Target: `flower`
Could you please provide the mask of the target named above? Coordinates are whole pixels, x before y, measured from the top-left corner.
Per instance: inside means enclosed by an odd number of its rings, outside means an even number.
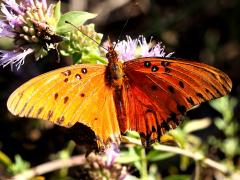
[[[116,46],[115,48],[119,55],[119,59],[123,61],[126,61],[134,59],[140,57],[170,57],[173,53],[174,52],[168,53],[165,52],[165,47],[161,44],[163,43],[157,43],[156,45],[152,45],[154,44],[150,41],[148,44],[145,37],[141,35],[137,39],[133,39],[129,36],[126,36],[126,40],[124,40],[112,44],[116,44]]]
[[[106,159],[107,157],[106,162],[106,166],[109,167],[113,166],[114,163],[117,157],[119,156],[120,150],[119,150],[117,145],[113,143],[112,143],[110,147],[107,149],[105,155],[106,153]]]
[[[0,56],[1,60],[0,62],[0,66],[3,66],[4,67],[10,64],[12,66],[14,64],[16,64],[18,68],[19,67],[24,64],[24,60],[27,55],[31,54],[34,50],[30,48],[28,49],[26,49],[22,51],[18,50],[8,51],[0,50],[0,53],[2,53]]]
[[[43,57],[47,54],[50,49],[55,49],[57,43],[61,40],[55,33],[56,20],[54,14],[55,8],[54,10],[55,5],[51,4],[48,8],[46,0],[25,0],[18,4],[15,0],[3,0],[3,3],[1,3],[1,10],[4,15],[4,19],[0,20],[0,37],[6,36],[12,39],[14,43],[14,49],[11,51],[0,51],[0,64],[4,67],[9,64],[13,67],[15,64],[18,70],[23,63],[24,65],[24,61],[29,54],[34,53],[36,60]]]
[[[116,179],[123,180],[128,178],[129,174],[127,171],[127,167],[120,164],[116,162],[116,158],[120,155],[120,150],[119,150],[117,145],[113,143],[112,143],[109,148],[105,151],[105,153],[101,155],[97,155],[92,153],[87,157],[87,162],[85,165],[85,169],[88,170],[88,174],[90,179]]]

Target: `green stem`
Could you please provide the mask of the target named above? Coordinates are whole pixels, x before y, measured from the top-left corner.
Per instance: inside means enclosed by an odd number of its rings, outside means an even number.
[[[195,162],[196,166],[195,164],[195,175],[194,180],[200,180],[201,178],[200,179],[201,175],[201,162],[197,160]]]
[[[147,180],[148,175],[147,168],[147,162],[145,150],[144,148],[141,148],[141,173],[140,171],[141,175],[141,179],[143,180]]]

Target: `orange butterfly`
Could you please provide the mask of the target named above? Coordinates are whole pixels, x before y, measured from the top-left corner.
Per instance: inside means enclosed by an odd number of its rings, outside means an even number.
[[[134,130],[140,133],[143,145],[148,145],[155,141],[160,141],[160,137],[168,130],[176,128],[179,124],[181,120],[181,116],[188,110],[194,106],[206,101],[223,96],[230,92],[232,86],[232,82],[226,74],[219,70],[206,64],[195,62],[169,58],[145,57],[132,60],[123,63],[119,61],[118,56],[113,47],[109,46],[106,56],[109,62],[107,66],[100,64],[80,64],[62,68],[43,74],[32,79],[17,89],[9,98],[7,104],[9,110],[15,115],[44,119],[66,127],[70,127],[79,122],[91,128],[95,133],[98,147],[107,145],[110,142],[119,142],[122,133],[124,133],[128,130]]]

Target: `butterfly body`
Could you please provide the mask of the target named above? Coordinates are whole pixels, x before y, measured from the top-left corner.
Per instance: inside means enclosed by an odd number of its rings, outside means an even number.
[[[116,89],[121,89],[123,84],[123,76],[124,78],[123,66],[122,62],[119,61],[117,53],[114,50],[112,46],[111,45],[108,49],[107,57],[109,62],[107,66],[107,69],[106,74],[107,80],[110,84],[110,85]]]
[[[123,79],[126,78],[126,77],[123,71],[123,64],[120,60],[119,62],[118,56],[116,52],[111,45],[108,49],[108,53],[106,55],[107,58],[109,63],[108,62],[107,68],[106,75],[108,83],[110,84],[112,89],[114,101],[116,109],[116,113],[120,130],[120,131],[124,133],[128,128],[129,127],[126,113],[125,104],[124,98],[122,93],[125,85]]]
[[[177,127],[181,121],[181,118],[187,110],[200,103],[226,95],[231,90],[232,84],[228,76],[218,69],[202,63],[166,58],[149,57],[139,58],[122,63],[111,45],[106,56],[109,62],[107,66],[98,64],[81,64],[58,69],[44,74],[34,78],[17,89],[9,98],[7,104],[9,110],[15,115],[38,118],[50,121],[65,127],[71,127],[78,122],[90,127],[95,133],[98,146],[104,146],[112,142],[119,143],[119,138],[128,130],[134,130],[140,133],[143,145],[148,145],[156,141],[160,141],[160,137],[169,130]]]

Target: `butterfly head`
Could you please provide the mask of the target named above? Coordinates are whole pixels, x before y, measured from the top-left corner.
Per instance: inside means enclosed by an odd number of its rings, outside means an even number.
[[[109,63],[114,63],[118,62],[118,55],[116,51],[114,49],[111,43],[109,47],[108,46],[108,51],[106,55],[106,59],[107,58]]]

